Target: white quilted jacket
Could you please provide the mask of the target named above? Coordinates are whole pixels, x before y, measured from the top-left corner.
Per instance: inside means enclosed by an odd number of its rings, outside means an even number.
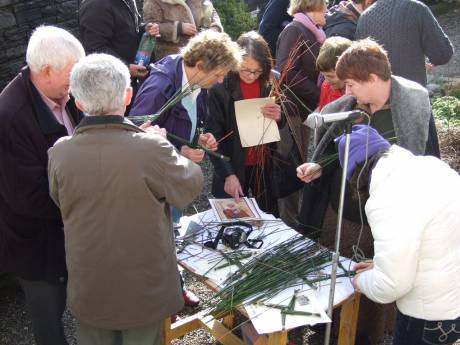
[[[396,301],[399,310],[406,315],[427,320],[441,320],[454,319],[460,316],[460,176],[441,161],[433,157],[425,156],[416,156],[400,147],[393,144],[388,155],[380,159],[373,171],[370,189],[370,197],[365,206],[367,217],[372,230],[375,251],[374,268],[359,275],[357,281],[359,289],[368,297],[378,303],[388,303]]]

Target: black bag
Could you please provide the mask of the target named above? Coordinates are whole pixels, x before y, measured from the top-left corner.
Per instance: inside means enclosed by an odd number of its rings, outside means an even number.
[[[296,169],[302,162],[301,156],[299,150],[295,144],[293,143],[290,150],[285,154],[280,153],[278,150],[272,151],[271,164],[271,172],[270,176],[271,194],[277,198],[284,198],[302,188],[304,184],[297,176]]]

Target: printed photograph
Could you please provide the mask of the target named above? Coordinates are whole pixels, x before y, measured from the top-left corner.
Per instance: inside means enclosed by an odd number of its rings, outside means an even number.
[[[250,200],[246,198],[241,198],[239,202],[237,202],[233,199],[209,199],[210,204],[214,211],[220,221],[228,221],[244,219],[256,219],[261,218],[254,209],[251,204]]]

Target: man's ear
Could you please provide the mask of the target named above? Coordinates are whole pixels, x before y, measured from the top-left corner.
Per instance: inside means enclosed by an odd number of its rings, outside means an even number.
[[[202,61],[200,59],[195,65],[196,68],[201,72],[201,71],[205,71],[204,65]]]
[[[75,99],[75,104],[78,109],[83,112],[87,112],[86,111],[80,101],[79,103],[79,100]]]
[[[376,81],[381,80],[376,74],[372,73],[370,73],[369,76],[369,82],[375,83]]]
[[[132,87],[128,87],[126,90],[124,104],[126,107],[131,103],[133,95],[133,91]]]
[[[43,65],[40,69],[40,74],[44,77],[48,78],[50,76],[51,72],[51,66],[47,64]]]

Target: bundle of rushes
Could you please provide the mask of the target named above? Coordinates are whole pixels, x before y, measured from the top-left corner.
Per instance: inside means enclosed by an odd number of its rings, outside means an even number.
[[[245,304],[260,303],[273,297],[286,288],[305,285],[313,287],[315,283],[330,279],[330,275],[320,272],[331,263],[331,253],[314,242],[299,235],[259,254],[242,267],[225,281],[224,288],[214,295],[206,304],[211,309],[210,314],[219,319],[229,313],[234,308]],[[348,275],[343,273],[337,277]]]
[[[156,114],[144,115],[138,115],[126,116],[131,121],[137,126],[139,126],[149,121],[153,124],[158,121],[160,117],[163,113],[171,108],[178,103],[184,98],[192,94],[197,88],[197,86],[190,86],[190,85],[182,89],[177,90],[175,94],[164,104]],[[168,139],[172,139],[177,141],[192,148],[200,149],[211,155],[221,159],[225,161],[230,161],[229,158],[217,152],[212,151],[203,146],[198,144],[198,136],[196,136],[197,142],[192,143],[187,140],[183,138],[168,132],[167,135]]]

